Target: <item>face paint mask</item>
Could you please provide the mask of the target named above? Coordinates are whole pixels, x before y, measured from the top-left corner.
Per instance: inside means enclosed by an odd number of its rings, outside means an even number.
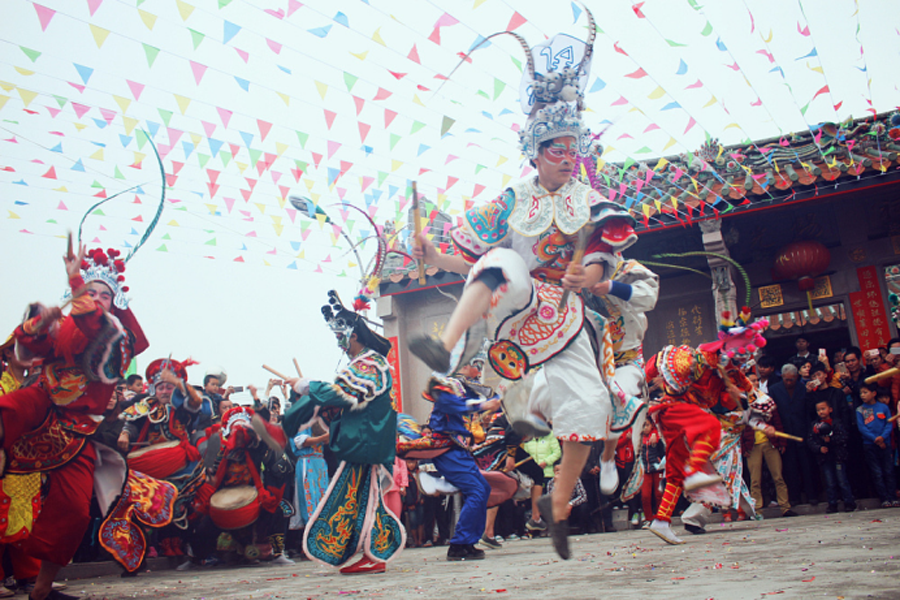
[[[573,140],[568,140],[564,142],[556,141],[550,144],[543,152],[545,158],[548,163],[555,164],[561,164],[565,159],[574,164],[578,157],[577,146]]]

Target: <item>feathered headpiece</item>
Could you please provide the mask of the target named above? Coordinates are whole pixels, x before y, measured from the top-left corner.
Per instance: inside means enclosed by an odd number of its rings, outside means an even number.
[[[459,64],[465,62],[474,51],[484,46],[492,38],[502,35],[509,35],[515,38],[526,53],[526,65],[520,85],[520,95],[522,108],[528,119],[520,132],[520,148],[528,160],[536,159],[541,142],[561,137],[573,137],[577,140],[579,153],[586,156],[597,146],[596,141],[581,119],[581,113],[584,109],[584,88],[588,79],[596,31],[596,25],[591,12],[582,4],[588,20],[589,39],[585,42],[566,34],[558,34],[549,40],[531,48],[522,36],[512,31],[503,31],[489,35],[467,53]]]
[[[180,379],[187,380],[187,367],[199,363],[190,358],[180,362],[169,358],[165,359],[161,358],[155,360],[148,365],[145,372],[146,380],[148,384],[148,390],[151,395],[155,395],[155,386],[160,382],[162,371],[167,370],[173,371]]]
[[[748,358],[759,349],[764,347],[767,341],[762,334],[769,324],[768,319],[762,318],[750,323],[751,314],[749,307],[744,306],[736,320],[732,320],[730,311],[723,311],[717,341],[701,344],[698,349],[705,352],[719,352],[723,359]]]
[[[391,348],[391,342],[382,336],[374,332],[368,327],[366,319],[343,305],[336,291],[332,290],[328,292],[328,303],[322,307],[322,313],[329,327],[336,336],[340,347],[346,351],[349,347],[351,334],[355,333],[360,343],[364,346],[384,356],[388,354]]]

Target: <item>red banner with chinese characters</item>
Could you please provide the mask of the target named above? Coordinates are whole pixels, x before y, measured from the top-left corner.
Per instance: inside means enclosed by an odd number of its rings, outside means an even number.
[[[859,347],[864,351],[881,347],[886,345],[890,335],[883,299],[878,279],[877,267],[873,266],[857,268],[857,273],[860,285],[860,291],[851,293],[850,297],[851,307],[857,334]]]
[[[398,346],[398,336],[388,338],[391,343],[391,349],[387,356],[388,363],[391,371],[393,385],[390,393],[393,407],[397,412],[403,412],[401,386],[399,357]]]

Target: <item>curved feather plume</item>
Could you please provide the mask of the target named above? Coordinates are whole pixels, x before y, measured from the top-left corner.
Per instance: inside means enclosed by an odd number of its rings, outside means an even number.
[[[369,277],[377,276],[383,266],[387,251],[387,243],[383,236],[379,231],[378,227],[370,215],[360,208],[347,202],[343,202],[335,205],[342,206],[354,209],[364,216],[364,217],[370,224],[375,232],[378,244],[378,249],[376,255],[376,260],[374,266],[371,270]]]
[[[520,35],[511,31],[500,31],[492,34],[484,38],[469,51],[460,61],[436,90],[435,94],[442,88],[445,82],[449,80],[460,66],[477,50],[485,44],[491,39],[498,36],[507,34],[515,37],[525,51],[528,71],[532,79],[535,79],[535,70],[533,56],[530,48],[526,40]]]
[[[157,210],[153,218],[148,225],[143,235],[136,245],[132,248],[124,259],[126,263],[134,256],[137,251],[146,241],[158,223],[164,207],[166,182],[164,167],[162,161],[155,144],[146,131],[141,130],[150,144],[153,150],[157,160],[160,172],[161,182],[161,195]],[[78,231],[78,242],[82,243],[82,238],[83,226],[88,216],[96,209],[103,204],[112,200],[122,195],[140,188],[142,184],[138,184],[115,194],[96,203],[87,210],[80,221]]]
[[[154,230],[158,223],[164,208],[166,183],[164,166],[160,155],[155,144],[146,131],[142,130],[150,144],[156,157],[160,173],[161,183],[161,191],[160,200],[155,214],[141,238],[138,242],[129,252],[124,260],[126,263],[131,259],[147,240]]]
[[[675,253],[665,253],[653,255],[653,258],[681,258],[697,256],[715,257],[730,263],[741,275],[745,285],[746,295],[744,305],[750,306],[751,302],[751,284],[749,276],[742,266],[732,258],[715,252],[703,251],[691,251],[693,252]]]

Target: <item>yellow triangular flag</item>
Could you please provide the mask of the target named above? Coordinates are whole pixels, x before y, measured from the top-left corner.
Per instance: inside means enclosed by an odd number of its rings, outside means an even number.
[[[134,118],[123,115],[123,121],[125,128],[126,135],[130,135],[135,127],[139,122],[139,120]]]
[[[208,203],[204,205],[210,210],[210,215],[215,215],[217,207],[215,204],[208,204]]]
[[[0,88],[7,92],[11,92],[16,86],[15,85],[5,81],[0,81]]]
[[[191,15],[195,7],[186,3],[181,0],[176,0],[176,4],[177,4],[180,15],[183,21],[186,21]]]
[[[276,151],[278,156],[279,156],[283,155],[286,150],[289,149],[289,145],[280,142],[276,142]]]
[[[710,99],[702,108],[706,108],[715,104],[717,101],[716,97],[713,94]]]
[[[65,186],[61,186],[57,188],[52,189],[54,190],[52,191],[64,192],[68,192],[67,188]]]
[[[90,24],[90,28],[94,38],[96,44],[98,48],[101,48],[110,32],[110,31],[92,24]]]
[[[674,137],[673,139],[671,136],[669,141],[665,146],[663,150],[665,151],[666,150],[677,143],[677,142]]]
[[[325,214],[321,214],[317,213],[316,218],[319,223],[320,227],[324,226],[325,223],[326,225],[326,218],[327,218]]]
[[[283,198],[280,197],[277,199],[280,206],[278,207],[283,209],[285,204],[286,204],[286,200]]]
[[[178,222],[177,221],[173,219],[168,222],[167,225],[172,226],[176,226],[174,227],[180,226]]]
[[[157,16],[153,14],[140,9],[138,9],[139,14],[143,22],[148,29],[151,30],[154,28]]]
[[[78,131],[83,131],[87,126],[88,125],[78,122],[73,123],[73,124]]]
[[[276,235],[280,237],[281,234],[284,228],[284,224],[273,224],[273,227],[276,233]]]
[[[297,258],[301,259],[305,259],[305,250],[301,250],[296,257]]]
[[[267,260],[263,259],[264,266],[271,266],[271,265]]]
[[[14,219],[20,219],[19,215],[10,210],[7,212],[9,213],[9,217],[7,218]]]
[[[321,194],[315,193],[310,193],[312,201],[313,199],[314,204],[318,204],[321,196]]]
[[[414,94],[413,101],[414,103],[419,104],[419,105],[424,107],[425,106],[419,98],[417,94]]]
[[[191,99],[177,94],[173,94],[180,109],[182,115],[184,115],[191,101]]]
[[[284,94],[280,92],[276,92],[286,105],[287,106],[291,105],[290,104],[290,96],[286,94]]]
[[[9,100],[9,96],[1,95],[0,96],[0,109],[1,111],[3,107],[8,100]]]
[[[380,31],[380,27],[375,30],[375,31],[372,36],[372,40],[386,47],[386,45],[382,38],[381,39]]]
[[[34,74],[36,72],[26,69],[22,68],[17,66],[18,67],[15,67],[16,71],[25,76],[29,76]]]
[[[200,135],[196,133],[191,133],[190,135],[192,142],[193,143],[195,147],[199,145],[203,139],[203,136]]]
[[[235,163],[239,169],[239,170],[242,174],[246,169],[249,166],[245,163],[239,162],[240,161],[235,161]]]
[[[473,5],[473,9],[478,7],[483,4],[486,0],[475,0]]]
[[[304,183],[306,186],[308,190],[310,193],[315,184],[315,181],[307,178],[308,179],[304,179]]]
[[[658,171],[667,165],[669,161],[665,158],[664,157],[659,160],[657,164],[653,169],[654,171]]]
[[[392,159],[392,166],[391,171],[393,172],[397,171],[400,167],[402,167],[404,163],[401,161],[396,159]]]
[[[653,100],[658,99],[665,95],[665,91],[662,86],[658,86],[648,97],[648,98]]]
[[[140,165],[146,156],[144,153],[133,151],[134,155],[134,164],[136,165]]]
[[[130,106],[131,100],[127,98],[115,95],[112,95],[114,99],[119,106],[121,111],[125,113]]]
[[[494,166],[498,167],[504,163],[507,162],[508,158],[502,155],[498,157],[498,159],[497,164]]]
[[[266,205],[262,203],[254,203],[262,214],[266,213],[265,212]]]
[[[91,159],[100,160],[100,161],[104,160],[103,148],[100,148],[90,156]]]
[[[38,93],[24,89],[20,87],[17,90],[26,108],[27,108],[32,101],[37,97]]]
[[[360,53],[356,53],[350,52],[351,54],[352,55],[360,60],[365,60],[367,56],[368,52],[369,51],[365,51]]]
[[[315,81],[316,87],[321,98],[324,100],[328,90],[328,85],[319,81]]]
[[[507,184],[511,179],[511,175],[507,174],[504,174],[502,178],[502,182],[501,187],[505,188]]]

